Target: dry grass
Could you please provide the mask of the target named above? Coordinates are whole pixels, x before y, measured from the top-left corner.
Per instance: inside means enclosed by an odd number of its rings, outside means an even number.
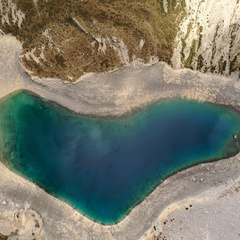
[[[122,40],[129,50],[130,60],[133,55],[147,62],[152,55],[158,56],[160,60],[170,63],[173,49],[173,43],[177,29],[175,22],[177,16],[184,6],[184,2],[175,10],[176,1],[169,1],[169,12],[167,15],[163,10],[162,1],[156,0],[84,0],[64,0],[38,1],[38,7],[34,5],[32,0],[16,0],[18,7],[27,15],[20,30],[16,25],[5,25],[0,27],[4,32],[13,34],[19,38],[23,43],[23,54],[34,48],[38,49],[34,54],[39,57],[41,46],[45,46],[44,54],[47,61],[41,60],[41,65],[37,64],[33,61],[29,61],[23,58],[24,64],[35,74],[44,77],[56,77],[67,80],[69,75],[75,80],[85,72],[97,71],[99,72],[108,71],[114,68],[122,65],[117,53],[111,48],[107,48],[105,54],[98,51],[98,43],[93,48],[92,44],[94,40],[88,35],[80,31],[66,14],[67,10],[81,23],[83,27],[95,37],[100,36],[107,37],[114,36]],[[48,28],[54,44],[49,42],[42,34]],[[141,39],[145,39],[145,43],[142,49],[139,48],[139,43]]]
[[[7,240],[8,238],[8,236],[4,236],[0,234],[0,240]]]

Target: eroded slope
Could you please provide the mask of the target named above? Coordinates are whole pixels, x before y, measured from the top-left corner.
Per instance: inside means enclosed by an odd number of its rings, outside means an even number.
[[[176,68],[181,68],[185,67],[204,72],[220,73],[227,75],[232,72],[240,70],[240,5],[239,0],[233,0],[229,1],[223,0],[211,0],[207,1],[191,0],[186,0],[186,8],[187,14],[180,25],[176,40],[176,46],[172,60],[173,66]]]

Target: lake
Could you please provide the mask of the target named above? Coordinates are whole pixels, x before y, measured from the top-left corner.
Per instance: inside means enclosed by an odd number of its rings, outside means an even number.
[[[165,179],[180,170],[201,163],[226,158],[239,152],[237,144],[232,135],[240,133],[240,114],[231,108],[189,100],[172,99],[149,106],[133,114],[121,117],[105,118],[82,116],[72,112],[52,102],[47,101],[27,91],[22,91],[0,101],[0,153],[5,163],[11,170],[35,183],[49,193],[68,203],[89,218],[103,224],[114,224],[121,220],[139,203]]]

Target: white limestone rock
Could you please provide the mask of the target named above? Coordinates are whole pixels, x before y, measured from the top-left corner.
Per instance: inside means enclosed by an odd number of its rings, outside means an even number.
[[[0,14],[1,22],[3,25],[6,24],[10,25],[13,24],[13,25],[17,24],[17,25],[20,29],[22,24],[25,18],[25,14],[19,9],[16,3],[12,0],[4,1],[5,0],[0,0]]]
[[[43,221],[41,217],[38,213],[31,209],[22,210],[24,209],[21,210],[0,212],[0,231],[1,235],[10,237],[15,237],[19,240],[27,240],[25,239],[34,240],[32,239],[40,240],[42,239],[41,234],[43,225]]]
[[[234,71],[239,70],[240,58],[240,50],[239,46],[240,42],[240,4],[238,0],[205,0],[201,1],[197,0],[186,0],[186,8],[187,14],[180,24],[178,33],[175,42],[174,54],[172,58],[172,66],[177,69],[185,67],[190,67],[195,70],[199,70],[205,72],[221,73],[227,75]]]

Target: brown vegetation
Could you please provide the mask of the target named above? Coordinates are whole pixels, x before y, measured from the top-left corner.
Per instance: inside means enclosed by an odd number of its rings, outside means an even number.
[[[170,63],[173,47],[172,45],[177,31],[175,22],[176,18],[183,7],[184,2],[176,8],[176,1],[169,1],[169,12],[165,13],[162,5],[162,1],[154,0],[90,0],[64,0],[38,1],[36,7],[32,0],[16,1],[18,8],[25,13],[25,19],[20,29],[15,25],[4,25],[0,27],[5,33],[11,33],[23,42],[23,54],[36,48],[35,56],[39,57],[43,46],[45,46],[43,53],[46,60],[41,59],[39,64],[32,60],[30,61],[23,57],[23,64],[36,75],[44,77],[56,77],[68,80],[72,77],[73,82],[85,72],[95,71],[100,72],[108,71],[115,68],[123,65],[118,56],[116,51],[112,48],[108,47],[105,53],[98,51],[99,44],[88,34],[84,33],[78,29],[74,23],[66,14],[67,11],[83,26],[85,30],[95,37],[101,36],[106,37],[115,36],[117,39],[122,40],[129,50],[130,62],[134,55],[138,58],[142,59],[146,62],[150,60],[150,56],[158,56],[160,60]],[[139,44],[142,38],[145,42],[143,48],[139,48]],[[42,34],[48,29],[50,39]]]

